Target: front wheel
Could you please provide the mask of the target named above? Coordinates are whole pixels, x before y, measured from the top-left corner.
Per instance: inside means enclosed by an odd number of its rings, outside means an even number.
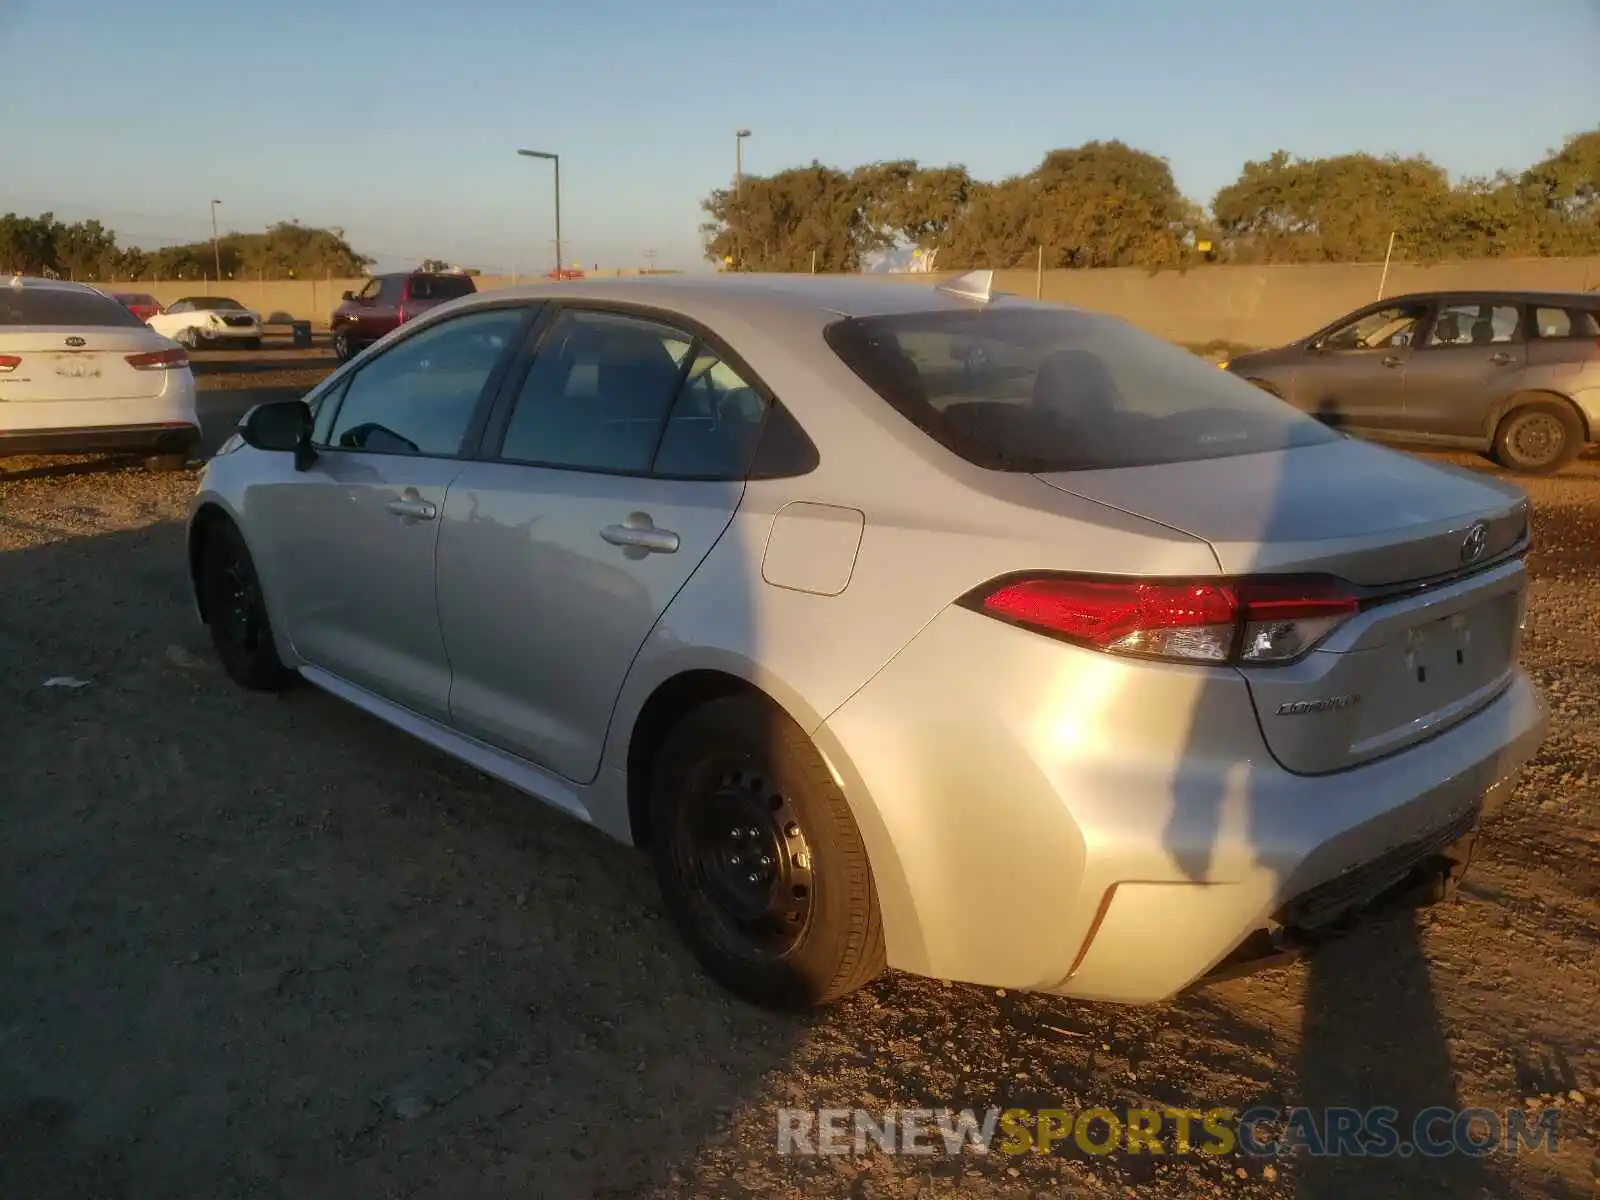
[[[341,362],[348,361],[353,355],[355,351],[353,342],[348,332],[342,330],[334,333],[332,341],[335,357]]]
[[[201,343],[198,331],[193,327],[188,327],[179,331],[175,338],[181,345],[190,350],[198,349]]]
[[[225,671],[233,681],[251,690],[273,691],[282,689],[296,678],[279,659],[258,575],[242,536],[231,522],[220,518],[208,529],[202,546],[199,580],[202,601],[213,644]]]
[[[1547,474],[1560,470],[1580,452],[1584,443],[1584,430],[1578,415],[1570,406],[1558,400],[1528,402],[1512,409],[1501,421],[1494,438],[1494,457],[1498,463],[1509,470],[1530,474]]]
[[[804,1009],[830,1003],[870,982],[885,966],[882,924],[871,871],[859,829],[829,769],[804,733],[786,714],[758,698],[734,697],[713,701],[687,714],[669,735],[657,759],[650,794],[651,846],[666,906],[692,952],[715,979],[744,998],[773,1008]]]

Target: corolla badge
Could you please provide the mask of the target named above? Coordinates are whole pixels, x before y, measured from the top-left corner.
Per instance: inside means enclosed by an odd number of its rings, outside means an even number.
[[[1488,536],[1488,525],[1480,520],[1472,526],[1464,538],[1461,548],[1460,555],[1463,563],[1473,563],[1480,559],[1486,551]]]
[[[86,345],[86,339],[80,336],[73,335],[65,338],[65,344],[70,347],[81,347]]]
[[[1281,703],[1276,710],[1276,715],[1302,715],[1343,710],[1352,707],[1359,702],[1359,694],[1350,693],[1309,700],[1295,701]]]

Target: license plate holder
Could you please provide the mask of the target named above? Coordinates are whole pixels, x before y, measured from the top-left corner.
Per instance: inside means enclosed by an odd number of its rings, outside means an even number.
[[[83,355],[61,354],[54,356],[54,367],[56,375],[70,379],[80,379],[95,378],[100,375],[99,363]]]
[[[1451,672],[1476,666],[1471,623],[1466,613],[1457,613],[1413,627],[1407,631],[1403,661],[1406,669],[1417,683],[1425,685],[1445,677]]]

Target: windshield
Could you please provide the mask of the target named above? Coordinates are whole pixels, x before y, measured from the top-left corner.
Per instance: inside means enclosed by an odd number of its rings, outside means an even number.
[[[1037,472],[1126,467],[1244,455],[1326,442],[1340,436],[1275,398],[1190,353],[1112,318],[1065,309],[1014,308],[967,312],[931,312],[842,320],[827,327],[824,337],[837,355],[885,400],[936,441],[975,464],[995,470]]]
[[[243,311],[243,305],[231,298],[203,297],[189,298],[188,302],[197,310]]]
[[[75,328],[126,327],[143,328],[143,323],[120,303],[100,293],[49,287],[0,288],[0,326],[42,326]]]

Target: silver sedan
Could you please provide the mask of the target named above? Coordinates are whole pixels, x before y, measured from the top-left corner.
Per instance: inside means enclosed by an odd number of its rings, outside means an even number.
[[[304,679],[476,768],[652,854],[669,913],[714,977],[756,1002],[800,1007],[834,1000],[891,967],[951,980],[1123,1002],[1157,1002],[1208,974],[1315,942],[1380,902],[1453,885],[1470,859],[1478,821],[1545,733],[1543,702],[1517,663],[1526,604],[1527,499],[1514,487],[1344,437],[1240,380],[1111,318],[992,294],[981,276],[934,287],[863,280],[744,276],[538,285],[465,297],[395,331],[297,401],[257,407],[205,471],[192,507],[188,546],[197,608],[232,679],[263,690]]]

